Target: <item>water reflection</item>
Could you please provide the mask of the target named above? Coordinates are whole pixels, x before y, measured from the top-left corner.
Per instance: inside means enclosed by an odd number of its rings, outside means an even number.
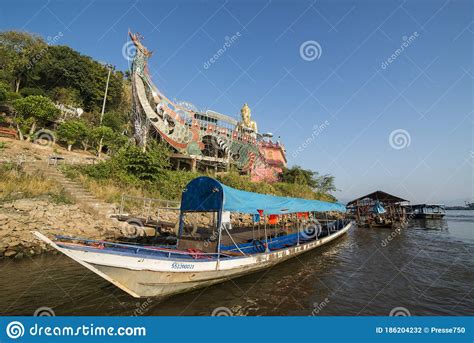
[[[415,219],[410,222],[408,226],[413,228],[427,230],[447,230],[449,229],[448,224],[448,220],[444,219]]]

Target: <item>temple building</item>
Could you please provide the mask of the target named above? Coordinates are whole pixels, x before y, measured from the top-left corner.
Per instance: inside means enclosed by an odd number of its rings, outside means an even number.
[[[136,50],[132,65],[132,84],[134,125],[135,139],[139,145],[145,146],[149,136],[153,135],[158,139],[168,144],[173,151],[172,162],[176,169],[183,169],[222,172],[228,171],[231,167],[235,167],[243,174],[250,175],[253,181],[260,181],[273,182],[278,181],[280,175],[286,165],[285,148],[280,142],[272,142],[270,134],[260,134],[256,122],[251,119],[251,111],[248,104],[244,104],[240,112],[241,120],[210,110],[200,111],[193,105],[187,102],[170,101],[154,84],[148,72],[148,60],[152,55],[147,48],[143,46],[141,35],[129,33]]]

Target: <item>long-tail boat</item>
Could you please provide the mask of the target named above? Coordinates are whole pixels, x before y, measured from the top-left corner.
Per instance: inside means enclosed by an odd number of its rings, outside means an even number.
[[[182,192],[179,221],[179,230],[176,244],[172,246],[139,245],[61,236],[57,236],[52,240],[36,230],[33,234],[38,238],[134,297],[163,297],[218,283],[250,273],[259,271],[314,249],[336,239],[348,231],[352,225],[350,221],[341,219],[330,222],[316,219],[322,214],[329,212],[345,212],[345,206],[340,204],[306,199],[272,196],[233,189],[209,177],[198,177],[190,182]]]

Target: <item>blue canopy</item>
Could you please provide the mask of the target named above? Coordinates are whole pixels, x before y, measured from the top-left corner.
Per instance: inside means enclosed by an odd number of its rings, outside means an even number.
[[[199,177],[189,182],[183,191],[181,202],[181,211],[194,211],[198,212],[221,211],[239,212],[249,214],[258,214],[258,210],[262,210],[266,214],[280,214],[300,212],[313,212],[334,211],[345,212],[346,209],[344,205],[337,203],[332,203],[315,200],[308,200],[299,198],[281,197],[237,190],[227,186],[210,177]]]
[[[377,200],[374,205],[372,211],[377,214],[382,214],[386,213],[386,211],[380,202]]]

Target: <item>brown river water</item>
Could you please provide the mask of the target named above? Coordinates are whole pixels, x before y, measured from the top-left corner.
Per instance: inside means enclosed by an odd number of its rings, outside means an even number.
[[[262,272],[249,275],[217,285],[159,301],[155,299],[134,299],[63,255],[47,255],[19,260],[0,261],[0,315],[33,315],[38,308],[44,307],[49,308],[57,315],[207,315],[216,314],[243,315],[388,315],[393,309],[412,315],[474,315],[474,211],[448,211],[444,220],[414,220],[409,227],[398,233],[389,229],[377,229],[355,228],[334,242]]]

